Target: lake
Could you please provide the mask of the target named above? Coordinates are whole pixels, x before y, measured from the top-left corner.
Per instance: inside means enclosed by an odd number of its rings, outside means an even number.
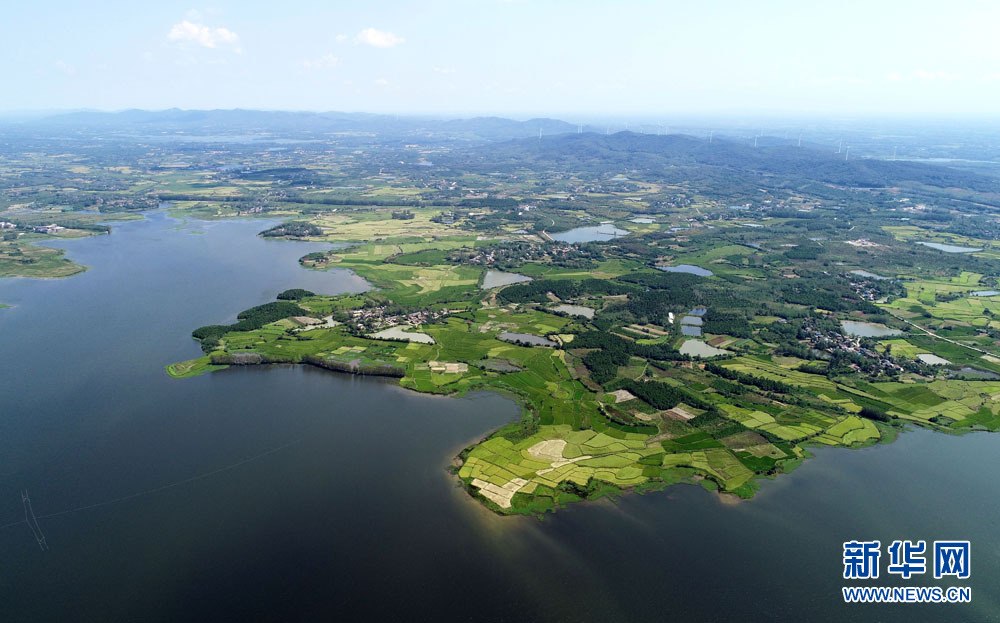
[[[186,380],[169,379],[162,366],[200,354],[190,329],[207,323],[232,322],[239,310],[268,301],[285,288],[302,287],[318,292],[363,291],[366,282],[345,271],[315,272],[300,269],[297,258],[324,245],[256,239],[273,220],[180,223],[156,212],[147,220],[116,225],[113,235],[57,243],[91,271],[66,280],[0,280],[0,300],[15,306],[0,311],[0,552],[0,601],[5,621],[507,620],[630,621],[672,620],[881,621],[984,620],[1000,612],[995,586],[1000,579],[1000,552],[992,520],[1000,511],[1000,435],[951,436],[922,431],[907,433],[895,444],[858,450],[813,448],[815,456],[792,474],[766,482],[754,501],[730,506],[695,485],[577,505],[541,520],[495,516],[469,497],[444,469],[458,450],[518,415],[516,404],[491,394],[455,399],[410,393],[387,379],[348,376],[296,365],[235,368]],[[846,606],[841,598],[842,544],[848,539],[970,539],[973,543],[973,603],[959,606]],[[25,523],[20,491],[27,488],[51,551],[41,552]],[[929,575],[908,585],[938,585]]]
[[[551,308],[555,311],[565,313],[571,315],[582,316],[588,318],[593,318],[595,314],[595,310],[592,308],[584,306],[567,304],[561,304]]]
[[[490,289],[522,282],[532,281],[532,278],[527,276],[518,274],[492,270],[488,270],[483,278],[482,289]]]
[[[851,321],[843,320],[841,324],[844,333],[850,335],[858,337],[885,337],[897,335],[901,335],[902,331],[890,328],[881,324],[856,321]]]
[[[707,269],[692,265],[686,264],[682,264],[675,266],[656,266],[656,268],[662,271],[674,273],[685,273],[705,277],[712,276],[713,272]]]
[[[718,356],[731,354],[731,352],[726,350],[717,348],[699,340],[686,340],[678,350],[682,354],[700,358]],[[697,329],[698,333],[693,335],[700,335],[700,329]],[[690,335],[686,332],[683,332],[684,335]]]
[[[982,248],[959,246],[939,243],[918,241],[917,244],[948,253],[968,253],[982,251]]]
[[[540,336],[530,334],[510,332],[503,332],[497,335],[497,339],[504,341],[515,343],[523,343],[538,346],[543,346],[554,347],[559,345],[552,341]]]
[[[630,233],[626,230],[617,228],[610,224],[602,224],[598,226],[579,227],[562,232],[550,234],[551,238],[557,241],[571,243],[578,243],[609,240]]]
[[[990,297],[1000,295],[1000,291],[994,290],[982,290],[980,291],[974,291],[970,293],[971,296],[978,297]]]
[[[430,335],[412,330],[406,330],[411,327],[397,326],[399,325],[384,329],[370,335],[371,338],[382,339],[401,340],[420,343],[431,344],[436,343]]]

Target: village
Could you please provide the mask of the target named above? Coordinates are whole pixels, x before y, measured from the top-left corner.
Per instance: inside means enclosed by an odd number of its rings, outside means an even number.
[[[883,373],[893,375],[901,373],[905,370],[903,366],[899,365],[888,352],[880,353],[873,349],[865,346],[860,338],[848,336],[835,331],[824,331],[812,326],[803,326],[799,337],[804,337],[810,347],[816,350],[824,352],[845,354],[854,358],[867,359],[870,365],[862,365],[856,361],[850,362],[849,367],[856,372],[867,372],[876,375]]]
[[[377,306],[348,311],[350,321],[346,324],[354,330],[361,333],[367,333],[402,325],[418,326],[432,322],[445,317],[450,313],[448,309],[433,311],[425,309],[408,313],[392,314],[389,306]]]

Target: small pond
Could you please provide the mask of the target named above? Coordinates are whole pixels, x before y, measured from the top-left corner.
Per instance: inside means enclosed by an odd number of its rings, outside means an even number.
[[[593,308],[577,305],[565,304],[561,304],[551,308],[556,311],[572,315],[583,316],[587,318],[593,318],[595,313]]]
[[[523,275],[499,271],[488,270],[483,280],[481,289],[490,289],[522,282],[531,281],[533,278]]]
[[[958,246],[940,243],[919,241],[917,244],[948,253],[964,253],[977,252],[982,250],[982,248]]]
[[[846,320],[841,322],[842,329],[846,334],[858,337],[885,337],[897,335],[901,335],[903,332],[880,324]]]
[[[563,232],[550,234],[552,239],[560,242],[577,243],[596,241],[604,241],[628,234],[627,230],[620,229],[615,227],[611,224],[602,224],[598,226],[580,227],[568,230]]]
[[[504,332],[498,335],[499,340],[515,343],[524,343],[539,346],[543,346],[556,347],[556,343],[545,338],[536,335],[520,333]]]
[[[390,328],[384,329],[370,335],[369,337],[380,339],[391,339],[430,344],[435,343],[434,339],[429,335],[417,332],[405,332],[403,326],[395,326]]]
[[[713,347],[704,342],[697,340],[686,340],[680,347],[679,352],[683,354],[695,357],[710,357],[730,354],[730,351]]]
[[[714,272],[697,266],[686,264],[681,264],[676,266],[657,266],[656,268],[662,271],[674,273],[685,273],[705,277],[712,276]]]

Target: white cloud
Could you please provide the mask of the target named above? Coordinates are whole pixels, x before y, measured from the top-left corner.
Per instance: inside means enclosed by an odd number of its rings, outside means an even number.
[[[433,70],[435,73],[444,74],[454,74],[456,71],[456,69],[448,67],[434,67]]]
[[[338,34],[335,38],[335,39],[338,43],[342,43],[348,40],[348,35],[344,34]]]
[[[168,40],[184,43],[193,43],[208,48],[216,48],[221,45],[232,46],[238,53],[239,36],[234,32],[222,27],[214,28],[198,23],[193,23],[186,20],[173,25],[167,36]]]
[[[374,85],[382,87],[388,86],[389,82],[387,79],[383,78],[379,78],[374,81]]]
[[[332,54],[328,53],[320,57],[313,59],[309,59],[302,61],[302,66],[307,69],[328,69],[334,67],[338,64],[339,60],[337,57]]]
[[[387,31],[380,31],[374,28],[366,28],[359,32],[354,39],[354,43],[369,45],[375,47],[388,48],[397,46],[405,42],[405,39]]]

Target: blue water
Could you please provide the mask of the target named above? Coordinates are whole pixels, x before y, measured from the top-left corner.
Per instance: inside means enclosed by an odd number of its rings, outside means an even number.
[[[238,310],[261,303],[290,286],[325,292],[362,290],[367,284],[348,272],[305,272],[295,260],[317,246],[254,237],[269,221],[226,221],[183,226],[159,213],[145,221],[116,225],[112,235],[59,243],[91,271],[66,280],[0,280],[0,300],[16,306],[0,310],[0,598],[4,621],[440,620],[687,621],[737,620],[890,621],[986,620],[997,617],[1000,550],[993,521],[1000,511],[1000,436],[979,434],[956,437],[923,431],[907,433],[895,444],[859,450],[822,449],[794,473],[766,482],[754,501],[731,506],[694,485],[574,506],[544,520],[493,515],[459,488],[445,469],[459,449],[519,414],[515,403],[492,395],[455,399],[415,394],[386,381],[289,366],[237,368],[185,380],[167,378],[162,366],[200,353],[189,331],[202,324],[231,321]],[[971,539],[973,604],[962,606],[845,606],[840,595],[842,543],[852,539],[945,539]],[[24,521],[20,493],[27,488],[51,550],[42,553]],[[929,575],[910,585],[939,585]]]

